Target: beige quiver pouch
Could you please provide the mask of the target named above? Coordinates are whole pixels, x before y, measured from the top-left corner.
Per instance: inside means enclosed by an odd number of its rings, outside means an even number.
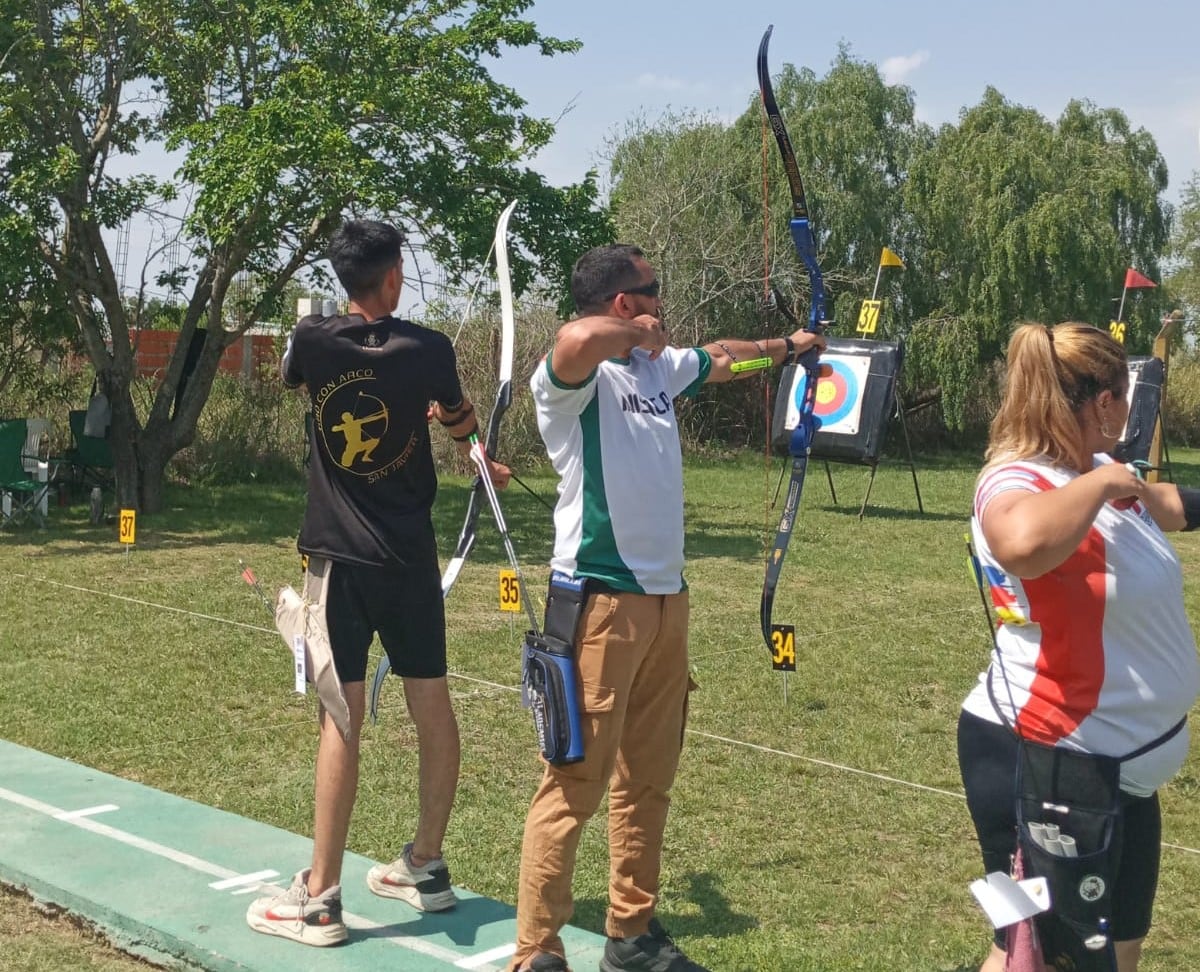
[[[275,614],[276,625],[290,652],[294,649],[297,637],[303,637],[305,646],[305,665],[307,680],[314,685],[320,702],[346,740],[350,739],[350,717],[346,700],[334,664],[325,613],[332,563],[326,558],[309,555],[302,596],[290,586],[284,586],[278,593]]]

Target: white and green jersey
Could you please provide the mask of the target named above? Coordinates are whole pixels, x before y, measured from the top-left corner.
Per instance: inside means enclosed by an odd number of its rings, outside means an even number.
[[[694,395],[710,373],[711,359],[703,349],[666,348],[655,361],[643,349],[634,349],[630,358],[608,359],[581,385],[568,385],[555,376],[551,355],[534,371],[531,381],[539,429],[560,482],[555,517],[556,535],[551,567],[570,575],[596,578],[618,590],[650,594],[674,594],[683,590],[684,540],[682,461],[674,404],[677,395]]]

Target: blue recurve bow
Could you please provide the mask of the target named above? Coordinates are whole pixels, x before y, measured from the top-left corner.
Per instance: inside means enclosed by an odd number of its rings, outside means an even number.
[[[814,348],[801,355],[797,363],[805,372],[804,392],[799,407],[799,419],[788,444],[792,462],[791,477],[774,543],[766,564],[760,611],[761,630],[767,649],[774,650],[772,635],[772,612],[777,584],[793,528],[806,473],[812,442],[818,423],[813,414],[820,369],[818,349]],[[763,107],[780,151],[792,198],[793,213],[790,222],[792,240],[809,277],[811,293],[810,309],[806,330],[820,334],[831,323],[826,314],[826,295],[811,228],[803,184],[792,145],[781,116],[772,86],[768,64],[768,47],[773,28],[772,24],[764,33],[758,49],[757,70]]]
[[[507,238],[509,218],[519,202],[514,199],[501,213],[496,226],[494,242],[497,264],[497,276],[501,299],[501,348],[496,397],[489,420],[485,448],[487,455],[495,460],[501,422],[512,401],[512,376],[515,330],[513,296],[507,256]],[[469,498],[467,510],[455,550],[441,577],[441,588],[443,599],[448,596],[475,542],[477,523],[483,502],[492,500],[482,474],[476,478]],[[385,651],[378,664],[371,689],[369,710],[372,723],[377,722],[379,696],[386,676],[390,669],[390,661]],[[499,525],[505,534],[506,547],[511,548],[502,518]],[[492,511],[499,510],[496,503]]]

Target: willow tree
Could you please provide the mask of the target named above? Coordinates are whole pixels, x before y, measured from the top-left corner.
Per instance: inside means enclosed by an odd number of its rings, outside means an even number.
[[[641,119],[628,125],[611,147],[612,199],[619,236],[647,247],[662,277],[673,340],[701,343],[721,334],[753,338],[791,327],[764,303],[764,279],[775,286],[794,311],[806,313],[809,283],[787,231],[793,205],[773,137],[763,152],[763,113],[758,93],[749,91],[747,109],[732,123],[701,115],[671,114],[651,123]],[[875,65],[858,60],[843,46],[824,75],[785,63],[773,85],[803,176],[818,256],[844,332],[851,331],[860,300],[870,294],[882,245],[903,251],[906,231],[901,188],[913,153],[930,134],[915,118],[912,91],[886,82]],[[720,393],[724,405],[711,408],[696,435],[749,439],[761,434],[750,400],[757,389],[745,383]]]
[[[1132,129],[1124,113],[1073,100],[1055,123],[1033,109],[1012,104],[990,88],[978,105],[964,111],[956,125],[943,126],[930,150],[915,164],[905,201],[919,228],[921,261],[914,271],[929,280],[928,293],[936,308],[989,322],[984,341],[997,349],[1014,321],[1079,319],[1103,325],[1108,323],[1128,265],[1155,276],[1169,235],[1170,210],[1161,197],[1167,186],[1167,168],[1150,133]]]
[[[1183,305],[1190,330],[1194,335],[1200,322],[1200,172],[1194,172],[1182,191],[1180,204],[1171,240],[1172,273],[1168,279],[1170,294],[1175,302],[1174,306]]]
[[[746,310],[762,292],[765,276],[802,304],[809,284],[787,234],[792,202],[773,138],[763,153],[763,111],[756,91],[743,113],[731,125],[705,116],[669,115],[652,124],[642,121],[629,126],[612,148],[613,203],[620,234],[645,242],[661,265],[676,270],[663,275],[670,288],[672,317],[687,316],[699,334],[712,336],[714,317],[747,327]],[[823,272],[833,295],[869,295],[882,245],[903,251],[906,231],[901,190],[914,150],[928,137],[928,129],[914,119],[913,93],[904,86],[887,84],[876,66],[857,59],[843,46],[824,76],[785,63],[773,86],[804,180],[811,221]],[[768,259],[764,261],[764,231],[768,242]]]
[[[961,428],[970,405],[979,399],[979,381],[989,381],[989,365],[1001,357],[1013,324],[1025,320],[1045,321],[1082,320],[1105,327],[1115,312],[1127,266],[1134,266],[1155,277],[1169,234],[1171,211],[1161,196],[1167,185],[1167,168],[1150,133],[1133,127],[1121,111],[1072,100],[1055,122],[1034,109],[1011,103],[990,87],[978,104],[962,112],[956,124],[943,125],[927,149],[915,160],[905,191],[905,204],[915,231],[906,285],[917,299],[921,318],[911,333],[909,362],[922,381],[939,383],[948,426]],[[1134,350],[1145,350],[1157,326],[1157,294],[1125,310],[1131,324],[1128,342]]]
[[[319,258],[331,232],[347,214],[380,216],[420,233],[433,258],[450,269],[483,262],[500,206],[515,195],[527,201],[513,228],[530,261],[514,266],[518,288],[539,271],[557,278],[578,250],[608,234],[592,177],[565,189],[552,188],[524,164],[554,132],[549,122],[527,115],[520,94],[492,78],[486,63],[507,49],[531,47],[548,56],[574,50],[578,43],[546,36],[521,16],[533,0],[345,0],[0,0],[0,159],[11,175],[1,186],[4,244],[22,244],[53,281],[112,405],[112,441],[120,506],[158,510],[167,464],[193,437],[222,353],[256,320],[278,318],[284,286]],[[162,282],[185,294],[180,340],[144,417],[136,413],[130,391],[134,370],[131,330],[139,324],[141,299],[126,300],[103,232],[169,205],[184,207],[178,250],[189,255]],[[177,407],[173,406],[192,336],[203,330],[203,347]],[[137,162],[150,145],[182,160],[171,174]]]

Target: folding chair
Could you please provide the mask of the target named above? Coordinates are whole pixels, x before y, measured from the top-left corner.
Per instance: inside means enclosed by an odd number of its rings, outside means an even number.
[[[113,483],[113,459],[108,439],[84,434],[86,410],[71,410],[68,415],[73,444],[64,457],[71,465],[73,483],[80,488],[98,486],[102,489],[110,488]]]
[[[27,436],[27,422],[23,419],[0,421],[0,526],[15,525],[29,519],[35,520],[39,526],[44,526],[45,521],[39,507],[48,489],[48,484],[31,479],[26,473],[23,462],[23,452]]]
[[[48,439],[51,428],[51,424],[49,420],[42,418],[26,418],[27,431],[22,460],[25,471],[31,476],[37,476],[39,462],[43,460],[43,453],[48,451],[44,446]]]

